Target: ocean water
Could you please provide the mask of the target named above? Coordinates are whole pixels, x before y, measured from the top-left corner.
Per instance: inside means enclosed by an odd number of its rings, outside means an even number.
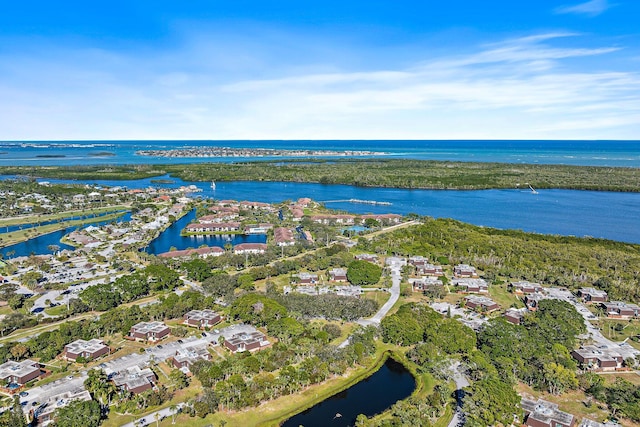
[[[128,164],[224,162],[274,159],[267,157],[180,158],[142,156],[135,154],[138,150],[183,148],[201,146],[217,146],[239,148],[259,148],[329,150],[341,152],[351,150],[364,150],[384,153],[384,157],[408,159],[554,164],[630,167],[640,167],[640,141],[494,141],[490,140],[476,141],[389,141],[385,140],[373,141],[351,140],[343,141],[251,141],[47,141],[31,142],[9,141],[0,142],[0,166],[27,165],[76,165],[99,164],[109,165]]]

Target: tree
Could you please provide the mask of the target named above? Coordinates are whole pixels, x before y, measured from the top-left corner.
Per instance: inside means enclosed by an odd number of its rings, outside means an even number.
[[[463,411],[466,416],[466,425],[473,427],[481,427],[499,424],[506,425],[510,425],[513,421],[514,414],[519,412],[520,397],[510,385],[502,381],[495,376],[489,376],[481,380],[474,382],[469,388],[465,389],[465,395],[463,407]]]
[[[350,263],[347,270],[347,278],[352,285],[361,286],[377,284],[382,274],[382,269],[378,265],[362,260],[357,260]]]
[[[88,376],[84,383],[86,388],[96,400],[100,401],[101,408],[107,408],[111,402],[111,399],[116,395],[117,391],[114,384],[110,381],[108,379],[104,371],[97,369],[92,369],[88,371]]]
[[[189,385],[189,381],[187,376],[181,371],[177,369],[173,369],[169,375],[169,377],[173,383],[176,388],[177,389],[181,389],[185,388]]]
[[[63,407],[56,410],[54,418],[56,427],[99,427],[101,420],[101,409],[99,403],[93,400],[88,401],[74,401]]]
[[[169,406],[169,409],[171,413],[172,417],[172,424],[175,424],[175,419],[178,412],[178,408],[177,405],[173,404]]]

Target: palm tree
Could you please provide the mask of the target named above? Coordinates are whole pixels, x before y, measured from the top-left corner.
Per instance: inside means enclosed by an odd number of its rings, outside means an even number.
[[[178,407],[174,404],[172,404],[169,408],[170,411],[172,415],[172,424],[175,424],[175,420],[177,412]]]
[[[156,422],[157,427],[159,426],[159,421],[161,417],[159,412],[157,412],[154,414],[154,418]]]

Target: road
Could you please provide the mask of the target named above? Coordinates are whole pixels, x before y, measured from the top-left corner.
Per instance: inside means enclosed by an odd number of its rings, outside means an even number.
[[[469,386],[469,382],[462,372],[460,370],[460,364],[461,363],[457,362],[451,366],[451,370],[456,386],[455,394],[456,396],[456,410],[452,419],[449,423],[447,427],[455,427],[463,425],[465,421],[464,417],[464,413],[462,411],[462,406],[464,394],[463,388]]]
[[[379,310],[372,318],[358,320],[357,323],[363,326],[374,325],[379,325],[381,321],[388,313],[398,300],[400,295],[401,267],[393,266],[391,268],[391,273],[392,287],[388,290],[391,294],[390,298],[387,301]],[[350,337],[348,337],[337,347],[344,348],[349,344]]]
[[[120,427],[138,427],[150,425],[156,422],[156,417],[158,422],[170,416],[174,413],[169,407],[167,407],[137,419],[132,422],[125,424]],[[176,413],[179,413],[186,403],[180,403],[176,405]]]

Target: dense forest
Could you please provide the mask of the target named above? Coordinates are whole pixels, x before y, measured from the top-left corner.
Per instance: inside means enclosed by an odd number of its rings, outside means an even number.
[[[59,167],[0,167],[0,174],[36,176],[52,178],[85,179],[132,179],[145,178],[169,174],[187,181],[266,181],[311,182],[329,184],[343,184],[372,187],[416,188],[431,189],[478,189],[527,187],[528,183],[537,188],[556,188],[635,192],[640,191],[640,169],[584,166],[492,163],[383,159],[340,159],[330,161],[319,159],[287,160],[283,159],[276,162],[265,161],[236,163],[203,163],[186,166],[178,164],[162,165]]]
[[[633,301],[640,298],[640,246],[601,239],[580,238],[529,233],[516,230],[503,230],[476,226],[449,219],[426,219],[423,224],[384,235],[371,240],[360,239],[359,243],[361,250],[385,253],[390,247],[398,255],[413,255],[418,254],[435,259],[447,260],[453,264],[462,262],[473,265],[482,270],[484,279],[493,280],[503,277],[513,280],[526,280],[558,286],[565,286],[573,289],[584,286],[594,286],[608,292],[611,299]]]

